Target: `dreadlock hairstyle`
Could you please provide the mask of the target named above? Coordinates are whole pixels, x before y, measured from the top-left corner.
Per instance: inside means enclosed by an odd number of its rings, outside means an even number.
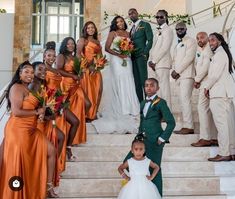
[[[31,66],[33,68],[32,64],[28,61],[26,61],[24,62],[18,66],[18,67],[8,87],[6,90],[7,107],[8,112],[9,111],[11,107],[11,103],[9,97],[10,90],[13,85],[17,83],[20,84],[22,84],[22,82],[20,78],[20,74],[25,67],[27,66]]]
[[[220,34],[215,32],[213,33],[211,33],[210,36],[212,36],[212,35],[216,37],[221,43],[221,45],[225,51],[228,57],[229,61],[229,67],[228,69],[230,74],[234,72],[233,71],[234,68],[232,55],[229,49],[229,47],[225,40],[224,41],[224,37]]]
[[[166,23],[168,26],[169,22],[168,17],[168,12],[167,11],[163,9],[164,10],[158,10],[157,14],[158,13],[160,12],[163,13],[165,15],[166,19]]]

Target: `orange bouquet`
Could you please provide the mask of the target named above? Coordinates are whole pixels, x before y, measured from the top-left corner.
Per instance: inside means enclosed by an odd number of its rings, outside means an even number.
[[[100,71],[100,70],[104,69],[104,68],[107,63],[107,61],[106,56],[104,56],[101,54],[97,54],[94,56],[93,63],[94,67],[96,71]]]
[[[130,56],[131,54],[134,50],[134,45],[132,41],[131,42],[130,38],[124,37],[116,37],[114,40],[114,46],[113,50],[120,54]],[[122,66],[127,66],[127,62],[124,58],[123,61]]]

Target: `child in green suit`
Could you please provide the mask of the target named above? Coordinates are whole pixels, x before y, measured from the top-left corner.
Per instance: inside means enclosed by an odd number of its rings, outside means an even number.
[[[163,150],[166,141],[168,141],[175,127],[175,120],[165,100],[158,97],[156,93],[159,89],[158,82],[155,78],[148,78],[145,82],[145,87],[146,99],[141,102],[140,107],[140,117],[141,117],[139,129],[139,133],[144,134],[145,136],[146,156],[161,167],[161,162]],[[153,180],[153,182],[157,187],[162,196],[162,175],[160,170],[157,175]],[[166,128],[163,130],[161,123],[163,119],[167,124]],[[133,156],[130,151],[125,160],[126,160]]]

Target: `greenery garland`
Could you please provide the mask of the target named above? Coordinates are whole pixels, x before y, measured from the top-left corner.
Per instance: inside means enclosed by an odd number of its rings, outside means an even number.
[[[0,7],[0,13],[6,13],[6,10],[5,9],[1,9]]]
[[[175,23],[181,21],[189,25],[191,25],[191,20],[188,14],[183,15],[177,14],[172,14],[168,16],[168,18],[170,22],[171,23]],[[143,14],[139,14],[139,18],[142,19],[146,19],[150,21],[151,23],[151,21],[155,21],[155,15],[152,15],[144,13]],[[104,11],[104,23],[107,24],[107,21],[110,16],[117,16],[118,14],[114,13],[116,14],[111,15],[106,12],[108,11]],[[129,21],[128,19],[128,23],[131,23],[130,19]]]

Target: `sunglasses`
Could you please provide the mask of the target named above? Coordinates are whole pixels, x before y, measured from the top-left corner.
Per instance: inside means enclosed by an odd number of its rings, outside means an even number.
[[[184,28],[177,28],[174,30],[178,31],[182,31],[186,29]]]
[[[156,19],[164,19],[166,17],[162,16],[155,16]]]

